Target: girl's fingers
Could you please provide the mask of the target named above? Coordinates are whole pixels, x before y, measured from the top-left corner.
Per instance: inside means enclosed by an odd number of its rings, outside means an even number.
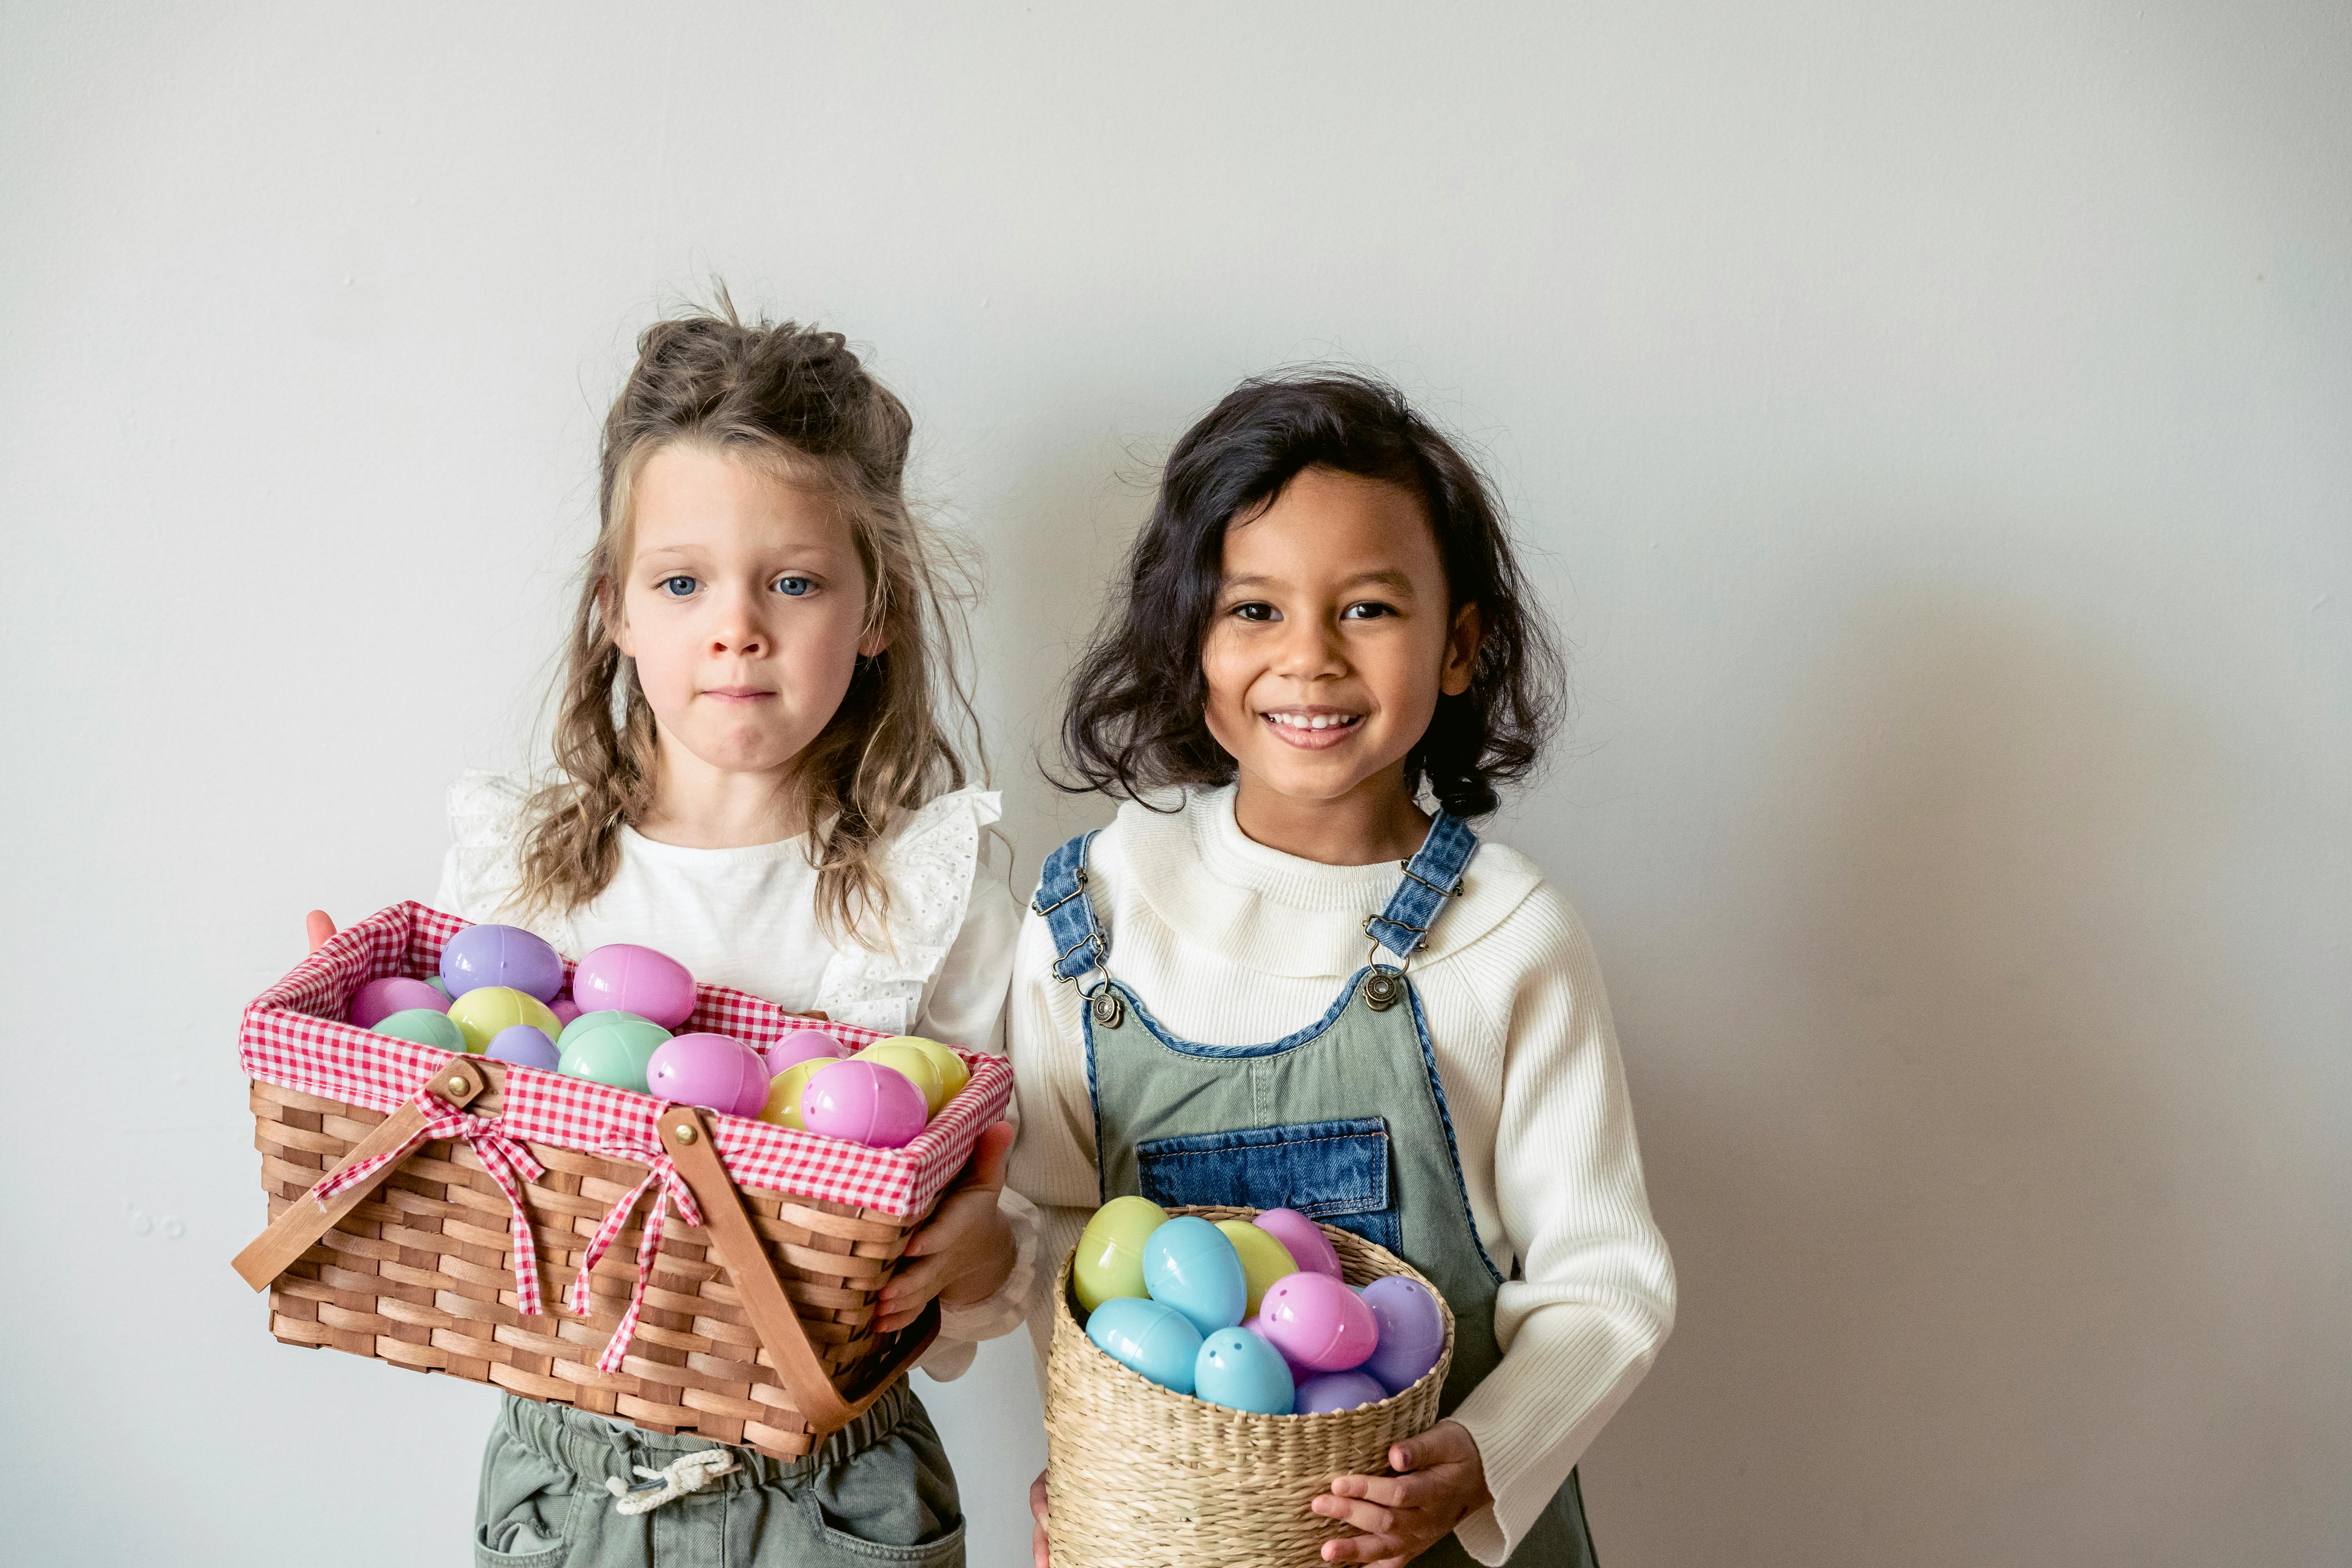
[[[1327,1542],[1322,1548],[1322,1560],[1332,1563],[1370,1563],[1391,1560],[1403,1561],[1412,1554],[1405,1551],[1406,1543],[1390,1537],[1370,1535],[1360,1535]]]
[[[877,1304],[886,1313],[906,1312],[910,1316],[939,1291],[938,1277],[942,1269],[938,1259],[927,1258],[903,1267],[880,1295]]]
[[[1388,1507],[1410,1506],[1421,1491],[1427,1489],[1427,1479],[1423,1477],[1384,1477],[1344,1476],[1334,1479],[1330,1488],[1332,1493],[1342,1498],[1363,1499]]]
[[[1310,1506],[1314,1511],[1372,1534],[1384,1535],[1394,1528],[1395,1516],[1392,1510],[1374,1503],[1330,1496],[1327,1494],[1314,1499]]]
[[[323,910],[313,910],[308,912],[306,919],[306,932],[309,951],[314,952],[336,933],[336,927],[331,917]]]

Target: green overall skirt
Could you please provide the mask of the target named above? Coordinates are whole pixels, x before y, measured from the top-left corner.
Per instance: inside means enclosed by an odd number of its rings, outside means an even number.
[[[1411,957],[1458,885],[1479,841],[1464,821],[1441,812],[1384,910],[1365,921],[1373,952],[1318,1020],[1267,1045],[1211,1046],[1180,1038],[1154,1018],[1145,1000],[1108,973],[1109,952],[1085,889],[1089,833],[1063,846],[1046,861],[1034,907],[1046,918],[1059,954],[1055,973],[1081,987],[1102,1199],[1138,1194],[1163,1205],[1219,1205],[1289,1208],[1360,1236],[1404,1258],[1444,1294],[1456,1318],[1455,1345],[1439,1410],[1448,1415],[1502,1360],[1493,1330],[1499,1274],[1476,1236],[1422,1004],[1403,965],[1379,962],[1381,950]],[[1595,1562],[1574,1472],[1524,1535],[1510,1562],[1534,1568],[1588,1568]],[[1434,1566],[1473,1563],[1452,1534],[1416,1561]]]

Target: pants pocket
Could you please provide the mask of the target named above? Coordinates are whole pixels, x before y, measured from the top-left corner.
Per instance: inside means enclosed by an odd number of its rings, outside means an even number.
[[[1288,1207],[1393,1250],[1401,1242],[1401,1221],[1391,1196],[1389,1133],[1383,1119],[1363,1117],[1154,1139],[1137,1143],[1138,1179],[1141,1195],[1164,1206],[1218,1205],[1258,1208]]]
[[[964,1562],[965,1524],[952,1468],[920,1402],[910,1398],[905,1415],[888,1437],[812,1478],[800,1490],[801,1500],[824,1555],[816,1560],[829,1568],[883,1563],[933,1568],[960,1568]]]
[[[502,1425],[493,1432],[485,1453],[473,1542],[476,1568],[558,1568],[570,1552],[574,1515],[580,1500],[572,1475],[515,1441]]]

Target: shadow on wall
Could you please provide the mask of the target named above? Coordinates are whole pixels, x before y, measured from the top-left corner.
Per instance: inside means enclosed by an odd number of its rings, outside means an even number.
[[[1895,592],[1867,605],[1832,638],[1752,787],[1754,816],[1726,834],[1752,862],[1711,873],[1729,896],[1696,919],[1675,957],[1706,980],[1637,979],[1645,1163],[1682,1276],[1684,1315],[1658,1370],[1587,1460],[1601,1555],[1623,1566],[2296,1562],[2299,1542],[2262,1538],[2269,1502],[2313,1495],[2314,1372],[2334,1331],[2287,1318],[2284,1300],[2328,1300],[2324,1260],[2281,1256],[2274,1216],[2295,1203],[2292,1153],[2267,1152],[2216,897],[2235,813],[2222,760],[2193,711],[2080,631],[2014,603],[1946,592]]]

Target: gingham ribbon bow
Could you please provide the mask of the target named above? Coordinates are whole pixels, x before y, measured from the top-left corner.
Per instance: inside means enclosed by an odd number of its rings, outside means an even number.
[[[704,1220],[692,1194],[666,1150],[623,1145],[601,1148],[598,1152],[648,1166],[646,1176],[611,1208],[585,1253],[570,1293],[569,1310],[584,1318],[591,1314],[590,1276],[643,1196],[659,1184],[642,1227],[636,1259],[636,1271],[626,1310],[596,1363],[599,1370],[608,1373],[619,1372],[638,1322],[652,1262],[657,1254],[667,1209],[664,1197],[675,1205],[687,1225],[700,1226]],[[671,1102],[664,1101],[656,1116],[667,1112]]]
[[[535,1247],[521,1192],[522,1183],[545,1176],[545,1167],[522,1142],[506,1133],[499,1119],[474,1116],[437,1096],[429,1089],[420,1089],[413,1100],[425,1118],[422,1127],[396,1148],[343,1168],[317,1186],[316,1194],[322,1207],[336,1195],[370,1179],[379,1169],[403,1159],[421,1142],[445,1139],[466,1141],[508,1201],[518,1310],[533,1317],[543,1313]]]

